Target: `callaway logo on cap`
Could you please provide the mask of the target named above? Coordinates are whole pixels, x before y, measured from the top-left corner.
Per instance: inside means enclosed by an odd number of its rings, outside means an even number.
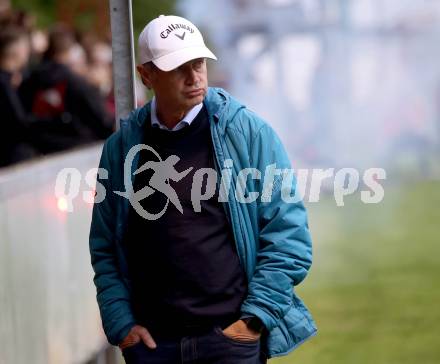
[[[191,60],[199,58],[208,58],[217,60],[216,56],[205,46],[202,35],[195,25],[186,19],[181,17],[171,15],[167,16],[162,15],[147,24],[140,35],[138,41],[139,62],[142,64],[152,61],[158,68],[164,71],[170,71]]]

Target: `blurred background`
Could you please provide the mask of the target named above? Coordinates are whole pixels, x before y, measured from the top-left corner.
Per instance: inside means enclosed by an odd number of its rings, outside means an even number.
[[[133,20],[135,39],[147,22],[161,14],[184,15],[199,27],[219,61],[208,61],[211,86],[221,86],[263,117],[275,128],[288,149],[294,168],[356,168],[361,175],[370,167],[384,168],[388,177],[383,181],[384,199],[375,205],[362,203],[360,190],[345,198],[345,206],[336,206],[332,179],[327,180],[319,202],[309,202],[305,196],[314,244],[314,264],[304,284],[296,289],[315,317],[319,334],[289,355],[269,361],[273,363],[346,363],[399,364],[440,362],[440,310],[436,308],[440,301],[440,102],[440,0],[235,0],[213,1],[191,0],[150,2],[133,0]],[[103,140],[115,130],[115,102],[113,94],[111,38],[108,1],[0,0],[0,247],[0,363],[121,363],[118,350],[107,345],[101,328],[88,249],[88,233],[92,206],[81,197],[89,188],[83,179],[89,169],[97,166]],[[80,192],[74,202],[74,213],[67,212],[66,202],[53,194],[57,173],[64,167],[76,167],[82,175]],[[151,97],[137,80],[137,106],[143,105]]]

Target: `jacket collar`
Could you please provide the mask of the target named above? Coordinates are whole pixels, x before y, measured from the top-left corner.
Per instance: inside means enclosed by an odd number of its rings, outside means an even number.
[[[224,89],[220,88],[209,87],[206,95],[204,101],[203,101],[207,109],[210,123],[217,123],[219,134],[224,135],[228,123],[240,109],[246,107],[233,98]],[[149,120],[151,111],[151,101],[143,106],[132,111],[126,119],[121,119],[120,123],[124,150],[126,154],[131,147],[142,142],[144,128],[146,120]]]

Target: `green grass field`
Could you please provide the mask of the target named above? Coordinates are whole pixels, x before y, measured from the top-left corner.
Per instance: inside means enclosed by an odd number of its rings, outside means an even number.
[[[312,312],[318,326],[318,334],[288,356],[271,360],[272,364],[350,363],[359,364],[419,364],[440,363],[440,182],[420,182],[398,187],[385,187],[385,199],[379,204],[366,205],[360,202],[360,194],[347,199],[345,207],[337,207],[333,199],[327,197],[321,202],[308,205],[310,222],[314,243],[314,262],[311,272],[302,286],[298,287],[298,292]]]

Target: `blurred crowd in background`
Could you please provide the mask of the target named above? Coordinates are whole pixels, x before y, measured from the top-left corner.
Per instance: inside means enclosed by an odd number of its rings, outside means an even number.
[[[0,168],[14,163],[38,156],[69,149],[104,139],[112,133],[114,126],[114,104],[112,80],[112,56],[110,39],[101,38],[92,33],[83,33],[64,24],[55,24],[48,29],[37,29],[35,16],[27,12],[8,9],[0,13],[0,110],[1,116],[0,149]]]

